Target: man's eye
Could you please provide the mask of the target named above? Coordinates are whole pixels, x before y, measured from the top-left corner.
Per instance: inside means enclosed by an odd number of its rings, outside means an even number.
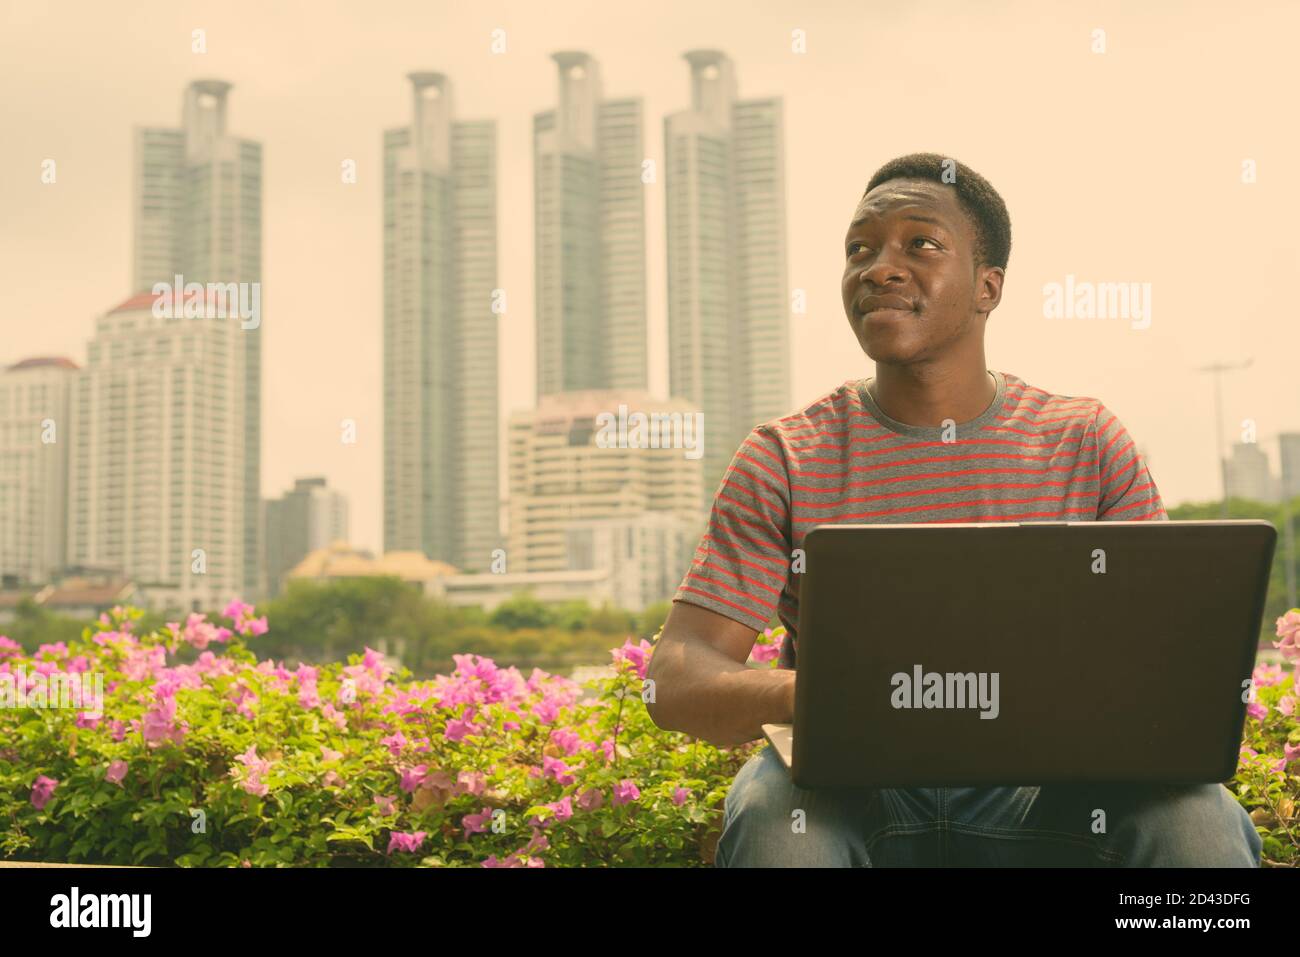
[[[850,243],[846,250],[848,255],[854,255],[854,247],[865,245],[860,242],[856,241]]]
[[[918,241],[929,242],[934,244],[936,248],[941,248],[940,244],[935,240],[929,237],[920,236],[915,238],[914,242]]]

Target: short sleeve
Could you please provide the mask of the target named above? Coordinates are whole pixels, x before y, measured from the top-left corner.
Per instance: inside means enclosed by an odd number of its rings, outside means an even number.
[[[690,567],[673,599],[703,607],[760,631],[771,621],[787,579],[791,554],[789,481],[785,455],[776,437],[761,425],[752,431],[736,452],[719,485],[704,534],[694,554]]]
[[[1117,417],[1101,404],[1094,419],[1098,456],[1099,490],[1097,521],[1169,520],[1161,497],[1147,466],[1126,429]]]

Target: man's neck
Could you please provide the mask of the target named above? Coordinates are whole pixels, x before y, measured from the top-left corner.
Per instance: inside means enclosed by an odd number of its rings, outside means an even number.
[[[987,368],[942,375],[914,375],[905,369],[882,365],[877,367],[877,376],[867,385],[871,397],[887,416],[904,424],[922,427],[941,427],[947,419],[959,425],[974,420],[987,411],[997,394],[997,381]]]

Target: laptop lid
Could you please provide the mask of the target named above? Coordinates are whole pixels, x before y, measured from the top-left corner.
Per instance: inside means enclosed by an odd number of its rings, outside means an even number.
[[[801,577],[792,778],[801,787],[914,787],[1028,785],[1075,781],[1215,782],[1228,780],[1235,773],[1276,535],[1275,527],[1261,520],[1001,523],[817,526],[805,536],[806,570]]]

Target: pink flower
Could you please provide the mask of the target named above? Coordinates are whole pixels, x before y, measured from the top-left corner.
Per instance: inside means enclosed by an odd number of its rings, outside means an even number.
[[[548,824],[554,821],[562,821],[567,820],[573,816],[572,801],[572,796],[566,796],[558,801],[548,803],[542,806],[549,808],[555,813],[544,822]],[[540,818],[533,816],[527,822],[535,826],[543,823]]]
[[[336,761],[341,759],[343,753],[340,751],[333,750],[323,745],[321,746],[322,760],[326,762]]]
[[[478,796],[483,793],[486,783],[485,775],[478,771],[463,770],[458,773],[455,793],[466,793]]]
[[[486,822],[492,817],[492,809],[489,807],[483,807],[481,812],[477,814],[467,814],[462,819],[462,825],[467,837],[472,833],[481,833],[487,831]]]
[[[1284,615],[1278,618],[1276,622],[1276,635],[1283,640],[1273,643],[1274,647],[1279,649],[1287,659],[1300,659],[1300,609],[1292,609]]]
[[[326,702],[322,707],[322,712],[326,719],[334,723],[339,730],[345,730],[347,725],[346,715],[338,710],[330,703]]]
[[[1292,717],[1295,713],[1298,698],[1289,694],[1283,696],[1279,701],[1277,705],[1278,711],[1285,716]]]
[[[469,734],[478,733],[481,729],[464,720],[458,719],[450,719],[447,722],[444,734],[445,739],[455,742],[462,741]]]
[[[587,811],[595,810],[602,806],[604,800],[601,792],[597,789],[589,789],[580,795],[577,802],[580,808]]]
[[[92,729],[97,728],[101,721],[100,717],[83,712],[78,714],[75,721],[75,725],[79,728]]]
[[[240,785],[247,793],[264,798],[269,791],[269,787],[261,778],[270,770],[270,761],[260,758],[257,754],[255,745],[250,745],[248,749],[244,754],[237,756],[235,760],[245,765],[244,775]],[[231,768],[231,775],[238,777],[238,769]]]
[[[691,793],[685,788],[680,786],[673,791],[672,799],[675,805],[680,806],[684,803]]]
[[[394,815],[396,811],[394,804],[396,800],[396,796],[385,796],[375,795],[373,799],[375,803],[378,807],[382,816],[386,817]]]
[[[237,621],[247,613],[254,610],[252,606],[235,599],[230,602],[223,611],[223,616],[233,621]]]
[[[423,782],[427,772],[427,765],[420,764],[413,767],[402,771],[400,786],[402,790],[408,793],[414,792]]]
[[[533,706],[531,713],[543,723],[553,723],[558,717],[560,705],[554,698],[547,696]]]
[[[38,811],[43,809],[60,782],[44,775],[40,775],[35,781],[31,791],[30,802]]]
[[[206,621],[205,615],[198,613],[191,613],[187,618],[183,631],[179,632],[178,637],[189,643],[201,651],[205,649],[212,642],[226,642],[232,633],[223,627],[216,626]]]
[[[320,705],[320,699],[315,682],[303,682],[300,687],[298,698],[298,705],[305,710],[314,708]]]
[[[124,760],[118,760],[111,762],[106,771],[105,780],[109,782],[120,786],[128,770],[128,763]]]
[[[647,640],[643,639],[635,646],[629,637],[621,647],[611,650],[611,655],[614,660],[616,667],[621,667],[625,663],[629,664],[639,679],[645,679],[647,666],[653,647]]]
[[[634,801],[640,797],[640,791],[633,782],[627,778],[614,785],[612,803],[615,807],[621,805]]]
[[[1261,702],[1255,701],[1249,703],[1247,709],[1247,713],[1252,717],[1258,720],[1262,720],[1268,713],[1268,707]]]
[[[550,741],[555,744],[567,755],[572,755],[580,750],[581,740],[576,732],[566,729],[554,729],[550,735]]]
[[[15,641],[5,636],[0,635],[0,658],[17,655],[21,654],[21,646]]]
[[[1261,663],[1255,669],[1252,676],[1255,687],[1268,687],[1281,683],[1284,679],[1281,666],[1276,664],[1267,664]]]
[[[395,849],[402,852],[412,853],[418,850],[425,840],[426,832],[418,831],[411,833],[392,832],[390,836],[390,841],[387,853],[391,855]]]
[[[223,612],[223,616],[235,623],[235,628],[241,635],[252,636],[264,634],[267,630],[267,621],[265,615],[259,619],[253,619],[254,607],[236,599],[229,603]]]
[[[174,696],[161,697],[145,715],[141,728],[144,739],[149,745],[157,745],[167,740],[179,745],[184,742],[185,729],[177,725],[175,719],[177,704]]]
[[[552,776],[559,784],[566,785],[574,783],[575,778],[564,761],[543,755],[543,777]]]

